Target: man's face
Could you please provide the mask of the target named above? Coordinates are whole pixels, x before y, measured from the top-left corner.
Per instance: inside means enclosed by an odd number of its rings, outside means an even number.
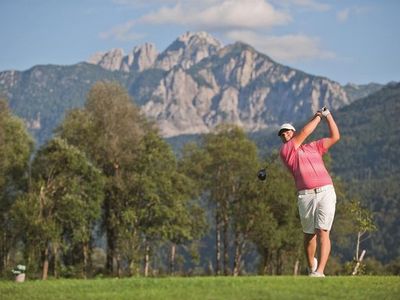
[[[294,131],[292,130],[287,130],[283,131],[280,135],[282,142],[285,143],[289,141],[293,136],[294,135]]]

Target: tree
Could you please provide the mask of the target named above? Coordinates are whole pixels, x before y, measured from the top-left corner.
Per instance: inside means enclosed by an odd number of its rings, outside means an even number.
[[[19,198],[13,207],[15,224],[18,226],[20,235],[28,243],[26,255],[38,256],[42,257],[42,279],[47,279],[50,261],[53,256],[55,277],[57,273],[61,248],[72,248],[78,245],[81,250],[80,260],[83,266],[82,273],[86,277],[89,256],[88,246],[95,221],[99,218],[103,194],[103,181],[101,172],[90,163],[84,154],[75,147],[69,145],[62,139],[56,138],[51,140],[39,150],[32,164],[32,178],[29,193]]]
[[[227,125],[223,125],[218,127],[211,133],[204,136],[200,149],[191,151],[192,157],[200,166],[193,166],[194,173],[202,173],[197,177],[202,181],[201,185],[203,192],[208,198],[214,210],[215,223],[216,275],[220,275],[222,262],[224,275],[228,275],[232,269],[237,276],[241,263],[242,252],[248,232],[247,223],[247,215],[242,214],[243,210],[250,202],[248,198],[249,194],[247,189],[251,186],[250,182],[254,180],[256,171],[258,166],[257,150],[255,144],[250,141],[242,130],[235,126]],[[233,232],[235,253],[233,269],[230,266],[229,250],[230,248],[230,236]]]
[[[355,260],[359,262],[360,256],[360,244],[368,238],[367,234],[371,232],[376,230],[376,227],[373,221],[372,214],[368,209],[364,208],[358,200],[354,200],[349,204],[349,209],[354,218],[353,220],[354,224],[353,228],[357,231],[357,236],[355,254]]]
[[[134,168],[140,149],[141,140],[145,132],[150,126],[141,114],[126,91],[122,87],[114,83],[100,82],[95,84],[88,94],[87,100],[83,109],[73,110],[66,117],[64,122],[57,131],[60,136],[83,151],[94,164],[101,169],[106,178],[105,195],[103,210],[103,227],[106,233],[107,243],[107,259],[106,268],[110,274],[114,273],[116,264],[118,275],[121,271],[121,260],[120,245],[127,227],[126,223],[133,223],[134,213],[130,207],[129,196],[126,189],[135,177]]]
[[[204,160],[207,156],[204,149],[197,144],[192,142],[189,142],[184,145],[178,164],[178,171],[191,180],[188,183],[184,185],[186,189],[190,191],[191,195],[190,207],[189,208],[191,234],[192,238],[191,242],[188,246],[188,250],[191,256],[192,262],[197,263],[200,261],[199,245],[199,241],[211,227],[206,217],[208,210],[208,208],[204,202],[207,194],[207,185],[204,179],[206,175],[205,168],[207,164]]]
[[[286,270],[287,271],[301,258],[302,236],[297,211],[296,200],[296,192],[292,177],[282,164],[277,153],[273,153],[266,161],[267,178],[265,182],[259,182],[257,192],[254,198],[255,203],[253,207],[253,224],[251,231],[250,239],[256,246],[262,258],[261,274],[281,274]]]
[[[195,194],[192,189],[193,183],[184,173],[179,171],[177,161],[169,145],[158,135],[156,131],[149,131],[144,137],[142,141],[142,149],[140,157],[135,167],[138,178],[134,181],[133,194],[135,198],[138,223],[137,227],[144,240],[144,275],[148,277],[149,269],[149,262],[152,244],[156,241],[170,241],[171,245],[170,252],[170,273],[174,272],[176,245],[180,244],[200,236],[204,225],[202,213],[197,206],[190,201]],[[191,212],[196,212],[199,219],[195,221],[192,218]]]
[[[12,226],[10,219],[10,209],[17,196],[21,193],[25,191],[28,178],[28,165],[30,156],[33,150],[33,141],[27,130],[24,122],[12,114],[9,109],[6,101],[0,99],[0,274],[4,272],[9,265],[9,254],[12,247],[16,242],[13,237]]]

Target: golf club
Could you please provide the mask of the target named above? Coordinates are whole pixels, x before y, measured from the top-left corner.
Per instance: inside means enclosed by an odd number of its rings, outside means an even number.
[[[263,168],[259,170],[257,174],[258,179],[262,181],[266,180],[267,175],[266,168]]]

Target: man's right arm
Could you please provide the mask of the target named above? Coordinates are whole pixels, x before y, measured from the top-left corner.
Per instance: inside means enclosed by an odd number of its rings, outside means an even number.
[[[304,126],[300,132],[293,137],[293,141],[295,149],[297,149],[306,139],[316,128],[320,122],[322,118],[322,114],[318,111],[310,121]]]
[[[328,113],[326,116],[326,121],[327,121],[330,133],[330,137],[324,139],[323,146],[324,144],[324,148],[328,149],[338,141],[339,141],[340,137],[340,133],[337,125],[331,113]]]

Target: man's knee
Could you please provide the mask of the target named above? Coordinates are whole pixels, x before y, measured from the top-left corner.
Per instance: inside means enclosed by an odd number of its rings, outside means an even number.
[[[306,242],[310,242],[316,239],[317,235],[315,234],[304,233],[304,241]]]
[[[328,230],[320,229],[316,229],[316,233],[318,237],[321,241],[328,240],[329,242],[330,238],[330,231]]]

